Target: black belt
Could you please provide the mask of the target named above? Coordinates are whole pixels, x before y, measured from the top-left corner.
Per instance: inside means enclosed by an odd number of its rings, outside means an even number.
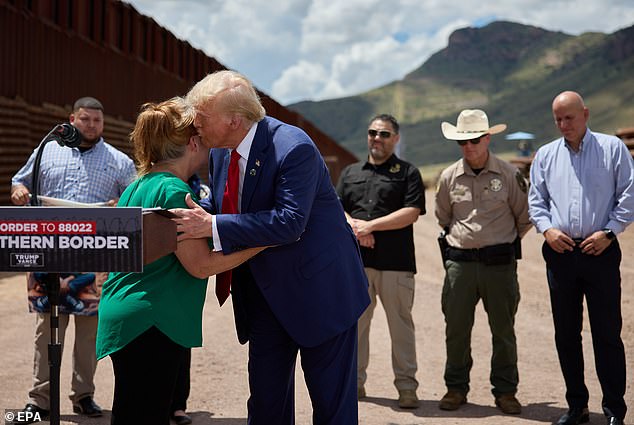
[[[582,238],[573,238],[574,245],[573,250],[582,250],[582,248],[580,246],[584,239]]]
[[[574,245],[573,250],[576,251],[580,251],[583,253],[582,249],[580,245],[585,239],[583,238],[573,238]],[[606,248],[604,252],[610,249],[613,245],[617,245],[618,243],[617,239],[614,239],[610,245]],[[585,254],[590,255],[594,255],[591,253],[584,253]]]
[[[447,249],[447,258],[454,261],[481,262],[488,265],[498,265],[509,264],[512,260],[516,259],[514,245],[510,243],[494,245],[481,248],[466,249],[451,247],[450,245]]]

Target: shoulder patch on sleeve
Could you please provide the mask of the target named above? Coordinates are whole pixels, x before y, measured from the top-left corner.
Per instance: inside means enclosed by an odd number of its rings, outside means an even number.
[[[528,189],[526,180],[520,171],[517,171],[515,176],[518,184],[522,192],[526,193]]]

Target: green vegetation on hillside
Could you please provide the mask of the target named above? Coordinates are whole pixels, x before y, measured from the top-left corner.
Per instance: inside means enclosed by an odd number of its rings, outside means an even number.
[[[574,90],[581,93],[590,109],[590,127],[594,130],[613,134],[620,127],[634,126],[634,25],[611,34],[587,33],[575,36],[510,22],[494,22],[482,28],[463,28],[450,35],[448,46],[430,57],[423,65],[400,80],[356,96],[317,102],[301,102],[288,107],[303,115],[343,146],[362,158],[366,153],[366,123],[374,114],[386,112],[394,114],[401,123],[405,158],[417,165],[440,163],[455,160],[460,153],[455,144],[445,140],[440,131],[440,121],[455,122],[460,109],[479,108],[487,112],[491,125],[504,122],[509,126],[506,133],[492,137],[492,149],[497,152],[512,152],[517,144],[504,140],[504,134],[525,130],[537,136],[534,145],[538,146],[558,136],[550,111],[551,100],[562,90]]]

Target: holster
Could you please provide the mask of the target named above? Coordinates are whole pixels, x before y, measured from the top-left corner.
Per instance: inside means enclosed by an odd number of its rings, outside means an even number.
[[[446,239],[448,228],[444,228],[440,233],[438,237],[438,243],[443,263],[443,265],[448,258],[448,252],[449,246]]]
[[[516,260],[522,259],[522,250],[521,239],[519,235],[518,235],[514,241],[513,244],[514,251]]]

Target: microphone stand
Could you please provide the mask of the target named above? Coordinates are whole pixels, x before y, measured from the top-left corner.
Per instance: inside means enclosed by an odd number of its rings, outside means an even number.
[[[50,342],[48,346],[49,380],[49,386],[50,408],[49,421],[51,425],[60,425],[60,375],[62,352],[62,346],[59,340],[59,308],[60,294],[59,273],[47,273],[45,279],[50,309]],[[40,165],[45,145],[52,140],[56,140],[61,146],[76,147],[80,145],[82,140],[80,132],[69,124],[61,124],[54,127],[40,142],[33,166],[31,186],[32,190],[31,205],[40,207],[41,203],[38,197]]]
[[[39,181],[40,165],[45,145],[52,140],[51,136],[59,126],[56,126],[42,139],[38,147],[38,150],[34,162],[32,172],[32,181],[31,188],[32,188],[31,201],[30,202],[32,206],[40,206],[41,204],[38,197],[39,191]]]
[[[45,279],[50,307],[50,328],[51,334],[50,342],[48,346],[49,378],[50,415],[49,420],[51,425],[60,425],[60,376],[62,353],[62,346],[59,339],[59,298],[60,292],[59,273],[48,273]]]

